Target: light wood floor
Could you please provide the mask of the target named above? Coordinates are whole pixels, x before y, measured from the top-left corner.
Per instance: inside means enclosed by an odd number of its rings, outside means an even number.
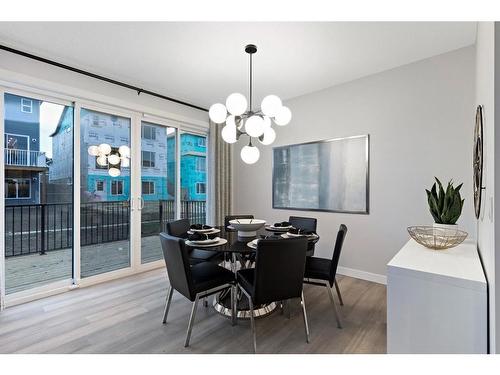
[[[175,291],[167,325],[161,325],[167,282],[164,268],[90,287],[84,288],[6,309],[0,313],[0,353],[252,353],[250,325],[248,321],[239,321],[237,327],[232,327],[229,320],[221,316],[212,309],[199,306],[189,349],[183,346],[191,305],[189,301]],[[304,291],[311,333],[311,343],[305,343],[303,322],[299,304],[293,302],[291,320],[277,312],[256,321],[257,333],[257,344],[259,353],[386,353],[386,286],[352,278],[339,276],[339,282],[345,305],[340,308],[344,325],[344,329],[337,329],[328,296],[324,288],[306,285]]]

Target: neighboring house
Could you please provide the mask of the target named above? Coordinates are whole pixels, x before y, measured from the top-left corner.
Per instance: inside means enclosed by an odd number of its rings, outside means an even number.
[[[207,171],[206,154],[207,150],[206,137],[187,133],[183,133],[180,137],[181,145],[180,152],[181,150],[181,200],[189,200],[206,201],[207,179]]]
[[[88,155],[88,146],[106,143],[116,149],[122,145],[130,145],[130,124],[129,119],[81,109],[81,171],[82,201],[109,201],[128,200],[130,195],[130,168],[122,168],[121,175],[115,178],[109,176],[107,169],[97,165],[95,157]],[[169,128],[143,122],[141,130],[141,181],[142,195],[145,201],[173,200],[175,195],[175,132],[170,132]],[[202,201],[206,200],[206,137],[184,133],[181,137],[181,199]],[[73,134],[71,130],[73,121],[71,108],[67,108],[62,113],[60,123],[52,136],[53,154],[53,161],[49,175],[51,181],[71,180],[72,162],[69,156]]]
[[[44,199],[44,192],[40,189],[43,185],[41,180],[46,177],[47,167],[47,161],[44,153],[40,151],[40,109],[41,101],[10,94],[5,94],[5,128],[4,143],[5,149],[4,153],[5,173],[5,205],[34,204],[41,203]]]

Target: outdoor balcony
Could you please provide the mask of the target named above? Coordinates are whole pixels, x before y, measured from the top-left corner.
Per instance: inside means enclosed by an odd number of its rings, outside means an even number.
[[[10,149],[8,148],[4,150],[4,160],[6,169],[22,169],[41,170],[45,170],[47,167],[47,162],[46,157],[44,152],[38,151],[34,151],[19,149]]]

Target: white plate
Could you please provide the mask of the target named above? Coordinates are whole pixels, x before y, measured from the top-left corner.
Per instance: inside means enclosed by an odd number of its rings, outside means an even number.
[[[202,243],[193,243],[193,242],[188,240],[186,241],[186,245],[194,247],[214,247],[223,245],[227,243],[227,240],[223,238],[218,238],[218,241],[214,243],[213,242],[209,243],[205,242],[204,244]]]
[[[190,229],[190,231],[195,232],[203,233],[207,233],[212,231],[216,228],[212,228],[208,229]]]
[[[188,241],[196,245],[205,245],[217,243],[220,239],[219,237],[216,237],[212,239],[198,240],[192,240]]]
[[[257,247],[257,245],[258,239],[255,239],[247,243],[247,246],[253,249],[256,249]]]
[[[206,231],[208,230],[190,230],[186,233],[191,234],[193,234],[197,232],[207,234],[215,234],[220,232],[220,229],[215,228],[211,228],[213,229]]]
[[[311,238],[316,238],[317,236],[316,234],[312,234],[308,235],[304,234],[295,234],[287,232],[288,233],[281,234],[281,237],[286,238],[304,237]]]
[[[292,226],[282,227],[275,227],[271,225],[272,226],[267,226],[265,229],[273,231],[288,231],[291,227],[292,229]]]

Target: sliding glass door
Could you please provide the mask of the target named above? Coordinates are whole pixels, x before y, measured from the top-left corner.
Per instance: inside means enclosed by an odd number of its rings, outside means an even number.
[[[5,208],[3,216],[5,256],[5,293],[10,294],[23,291],[59,281],[72,278],[73,262],[73,106],[32,97],[5,93],[4,98],[4,134],[3,138],[4,176],[4,192],[3,203]]]
[[[176,153],[177,133],[175,128],[143,121],[141,125],[141,250],[141,264],[164,259],[158,234],[162,231],[166,231],[166,224],[176,219]]]
[[[81,277],[83,278],[113,271],[131,266],[130,240],[131,200],[130,149],[131,131],[131,119],[124,117],[82,108],[80,115],[80,221]]]
[[[0,149],[3,160],[0,170],[3,180],[0,204],[2,219],[0,232],[4,231],[4,255],[0,252],[0,302],[15,303],[46,294],[60,288],[65,289],[72,285],[87,285],[132,273],[161,266],[164,261],[158,234],[166,229],[167,222],[186,217],[193,223],[206,223],[207,163],[207,136],[201,133],[183,131],[170,120],[149,116],[147,122],[141,113],[117,109],[103,105],[76,102],[17,91],[8,92],[0,86],[0,103],[3,107],[3,119],[0,123]]]

